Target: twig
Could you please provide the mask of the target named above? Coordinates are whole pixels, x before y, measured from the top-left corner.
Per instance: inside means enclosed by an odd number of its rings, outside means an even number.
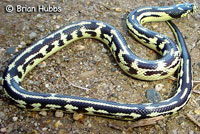
[[[195,83],[200,83],[200,81],[196,80],[192,81]]]
[[[191,115],[188,113],[187,112],[187,117],[194,123],[199,127],[200,127],[200,123]]]
[[[195,89],[197,89],[197,88],[200,84],[200,83],[196,85],[195,85],[192,90],[194,93],[200,94],[200,91]]]
[[[200,94],[200,91],[198,90],[193,90],[194,93],[199,94]]]
[[[164,116],[159,116],[157,117],[149,118],[140,120],[135,122],[132,124],[130,125],[133,127],[138,127],[143,126],[152,125],[156,124],[159,120],[163,120],[164,118]]]
[[[71,82],[63,75],[62,76],[69,84],[71,86],[81,89],[88,91],[91,90],[91,89],[79,86],[76,85]]]

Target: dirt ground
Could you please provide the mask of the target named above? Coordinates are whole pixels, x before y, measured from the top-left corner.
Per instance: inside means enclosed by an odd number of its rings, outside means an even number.
[[[57,2],[54,0],[47,1],[41,0],[14,2],[11,0],[0,0],[0,80],[9,61],[21,50],[28,47],[35,41],[41,38],[62,26],[80,20],[97,20],[105,22],[115,27],[121,32],[132,49],[139,57],[146,59],[155,59],[159,57],[158,55],[134,40],[128,32],[125,24],[128,13],[139,7],[146,6],[166,6],[181,3],[181,1],[175,0],[162,1],[158,0],[137,0],[133,1],[127,0],[104,0],[100,1],[90,0],[60,0]],[[145,95],[145,90],[153,88],[158,84],[164,84],[164,89],[160,91],[163,100],[172,95],[171,93],[175,82],[169,78],[162,80],[150,82],[136,80],[126,75],[118,66],[106,46],[98,41],[91,39],[84,39],[75,42],[63,49],[46,60],[39,65],[27,75],[25,79],[21,84],[29,90],[40,92],[50,92],[88,97],[121,102],[138,103],[147,102]],[[183,109],[176,114],[165,117],[152,125],[136,127],[137,122],[123,121],[94,116],[90,116],[84,115],[81,120],[75,122],[72,114],[63,114],[58,112],[56,116],[54,112],[32,112],[17,108],[5,95],[2,86],[0,86],[0,133],[25,134],[49,134],[47,133],[60,134],[68,133],[71,134],[113,134],[126,133],[135,134],[139,133],[144,134],[158,133],[180,134],[184,133],[189,134],[200,134],[200,125],[198,128],[198,123],[200,123],[200,86],[197,86],[200,79],[200,10],[193,15],[183,18],[175,20],[174,21],[184,35],[192,60],[194,86],[196,86],[189,102]],[[48,6],[60,7],[58,13],[50,13],[38,12],[26,13],[19,10],[17,14],[16,8],[10,13],[6,13],[5,8],[9,5],[15,7],[18,5],[23,5],[27,7]],[[173,35],[166,23],[162,22],[158,23],[151,23],[145,24],[145,27],[164,34],[173,39]],[[200,0],[188,1],[194,3],[200,6]],[[78,89],[70,85],[69,81],[75,85],[83,87]],[[84,88],[91,89],[86,91]]]

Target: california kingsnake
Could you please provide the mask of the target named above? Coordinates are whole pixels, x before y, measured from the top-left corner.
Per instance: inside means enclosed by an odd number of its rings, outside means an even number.
[[[3,78],[3,85],[6,95],[14,101],[19,107],[37,111],[42,110],[53,110],[60,109],[69,112],[79,111],[88,114],[98,114],[110,117],[125,119],[134,119],[150,117],[172,113],[173,113],[181,109],[189,100],[192,86],[192,82],[191,61],[183,38],[177,27],[169,20],[182,17],[194,12],[198,8],[194,5],[189,3],[184,4],[180,4],[172,6],[160,7],[147,7],[139,8],[129,14],[127,21],[128,28],[131,34],[142,43],[154,50],[163,56],[161,59],[152,61],[142,59],[133,54],[122,35],[113,27],[103,22],[97,21],[79,21],[63,27],[56,31],[39,40],[16,56],[9,64],[4,73]],[[179,68],[178,72],[179,76],[177,91],[173,97],[158,103],[132,104],[127,104],[94,99],[75,96],[62,95],[51,93],[38,93],[25,90],[25,89],[19,85],[27,73],[42,61],[48,57],[72,42],[84,38],[94,38],[99,40],[108,46],[114,57],[121,68],[129,75],[139,79],[148,80],[155,80],[165,78],[170,75],[171,75]],[[171,40],[165,36],[149,30],[140,25],[150,21],[167,21],[175,35],[178,43],[178,46]]]

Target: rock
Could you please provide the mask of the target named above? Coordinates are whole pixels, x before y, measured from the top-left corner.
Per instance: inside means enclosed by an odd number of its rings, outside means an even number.
[[[45,68],[47,65],[48,64],[44,61],[38,65],[40,68]]]
[[[42,131],[47,131],[48,129],[49,128],[46,127],[42,128]]]
[[[157,103],[161,101],[161,97],[159,93],[155,90],[153,89],[148,89],[150,90],[146,90],[146,97],[148,101],[149,102],[153,103]]]
[[[61,20],[62,18],[62,16],[58,15],[57,18],[57,20]]]
[[[117,12],[121,12],[121,8],[117,7],[119,8],[115,8],[116,13]]]
[[[5,128],[1,128],[0,131],[2,133],[6,133],[7,129]]]
[[[111,72],[114,72],[118,69],[115,68],[111,68]]]
[[[97,62],[101,61],[103,59],[99,56],[94,56],[94,61]]]
[[[53,17],[54,21],[57,17],[55,14]]]
[[[112,96],[110,97],[114,97],[117,98],[119,96],[115,93],[114,93],[110,95]]]
[[[118,91],[122,91],[123,89],[119,84],[116,89]]]
[[[18,117],[14,117],[12,118],[15,123],[18,119]]]
[[[37,35],[35,32],[31,32],[29,35],[29,39],[33,40],[34,39],[38,36]]]
[[[36,17],[37,18],[41,18],[41,14],[37,14]]]
[[[200,62],[198,62],[197,65],[200,69]]]
[[[91,122],[90,124],[89,122],[88,127],[91,128],[92,126]]]
[[[102,47],[102,52],[105,53],[107,53],[107,49],[103,48]]]
[[[73,115],[73,119],[76,121],[81,121],[83,118],[83,114],[77,113],[75,112]]]
[[[0,112],[0,119],[4,119],[5,117],[5,113],[4,112]]]
[[[41,82],[40,81],[36,81],[28,80],[27,83],[31,85],[33,85],[40,86]]]
[[[21,49],[26,47],[26,42],[23,41],[19,43],[21,44],[18,46],[18,49]]]
[[[5,53],[8,54],[14,54],[16,51],[16,47],[12,46],[8,48]]]
[[[189,134],[194,134],[194,132],[195,131],[191,130],[190,129]]]
[[[45,116],[47,116],[47,111],[43,111],[45,110],[41,111],[40,110],[39,114]]]
[[[193,112],[197,115],[200,115],[200,109],[197,109]]]
[[[55,117],[62,118],[64,115],[63,111],[59,110],[58,109],[55,113]]]
[[[143,88],[147,88],[149,85],[147,83],[142,86]]]
[[[81,51],[85,49],[85,46],[81,45],[77,45],[76,49],[78,50],[76,51]]]
[[[39,28],[40,31],[43,32],[45,31],[45,28],[41,25]]]
[[[159,92],[160,91],[164,89],[164,85],[160,83],[161,84],[157,84],[155,87],[155,90]]]
[[[63,125],[63,123],[59,120],[53,125],[57,128]]]

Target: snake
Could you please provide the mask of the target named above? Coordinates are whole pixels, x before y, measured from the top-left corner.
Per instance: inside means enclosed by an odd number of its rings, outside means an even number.
[[[10,62],[4,72],[2,83],[5,93],[18,107],[34,111],[51,110],[62,110],[68,113],[80,112],[85,114],[102,116],[125,120],[133,120],[175,113],[186,105],[191,95],[191,91],[193,83],[192,78],[191,63],[191,59],[186,46],[183,36],[175,24],[170,20],[183,17],[195,12],[198,8],[194,4],[188,3],[174,5],[158,7],[144,7],[138,8],[131,12],[127,17],[126,22],[129,32],[140,42],[151,49],[155,51],[162,56],[160,59],[150,60],[142,59],[134,54],[122,35],[116,28],[104,22],[93,20],[83,20],[66,25],[35,42],[30,46],[15,56]],[[121,69],[133,78],[150,81],[154,80],[163,79],[177,72],[178,76],[176,89],[176,93],[170,98],[154,103],[141,103],[141,104],[117,102],[78,96],[57,94],[55,93],[40,93],[26,90],[25,88],[20,85],[26,75],[30,71],[41,62],[69,44],[75,41],[84,38],[92,38],[98,40],[107,46]],[[164,35],[150,30],[144,27],[143,24],[149,22],[153,22],[156,21],[166,21],[169,25],[176,38],[176,43]]]

